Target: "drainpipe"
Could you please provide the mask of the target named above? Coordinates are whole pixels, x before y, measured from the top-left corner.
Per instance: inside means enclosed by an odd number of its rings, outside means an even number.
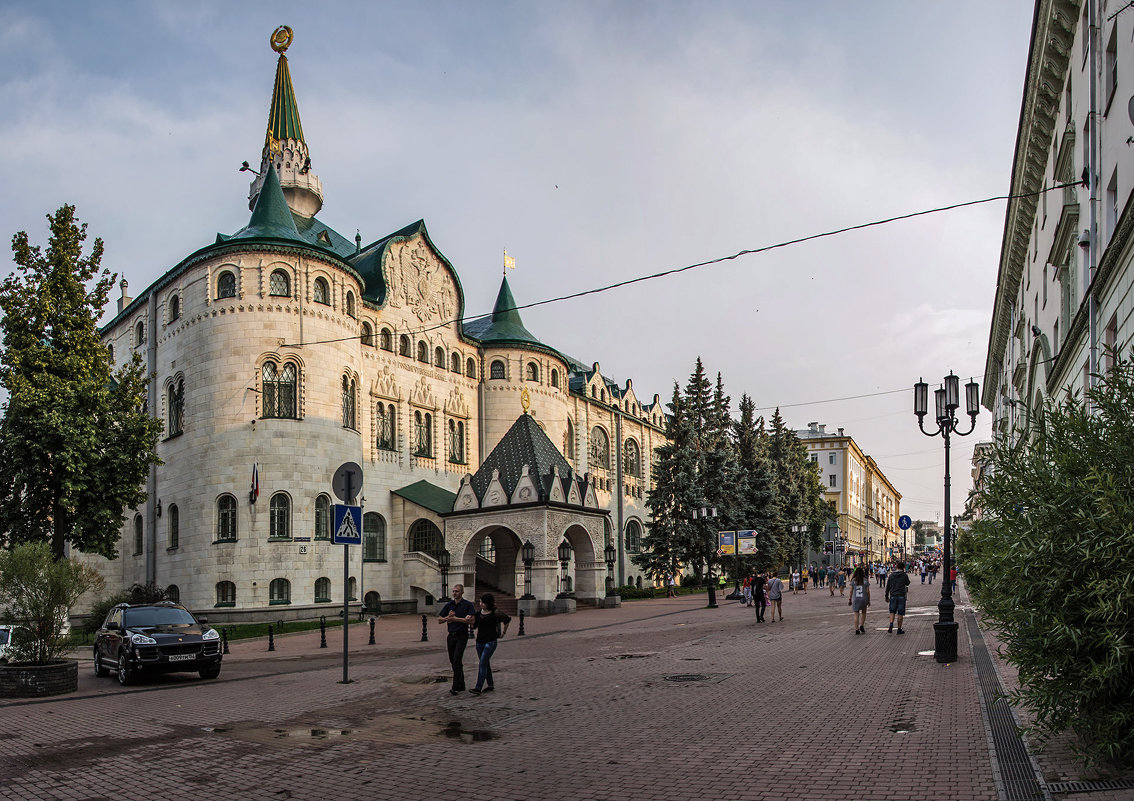
[[[147,387],[147,406],[156,417],[158,412],[157,395],[157,367],[156,363],[157,339],[157,303],[156,292],[150,291],[147,306],[147,325],[146,370],[148,375],[152,376]],[[156,510],[157,500],[157,465],[152,465],[147,478],[147,515],[148,540],[145,559],[146,583],[156,582],[156,555],[158,539],[158,519]]]
[[[1088,136],[1089,242],[1085,280],[1088,295],[1089,385],[1092,390],[1096,384],[1098,369],[1097,322],[1097,303],[1093,285],[1099,259],[1098,246],[1098,188],[1100,164],[1100,140],[1098,128],[1098,75],[1099,69],[1098,48],[1100,32],[1098,25],[1098,0],[1088,0],[1088,61],[1089,91]]]
[[[624,536],[624,507],[623,484],[623,451],[622,428],[622,416],[617,410],[614,414],[616,445],[616,464],[617,520],[617,533],[615,537],[617,546],[619,586],[626,584],[625,567]]]

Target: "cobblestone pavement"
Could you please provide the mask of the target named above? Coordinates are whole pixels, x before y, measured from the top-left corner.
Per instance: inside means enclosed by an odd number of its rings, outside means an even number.
[[[495,693],[450,697],[443,627],[429,620],[429,642],[421,643],[421,617],[385,617],[377,623],[377,645],[367,645],[366,626],[351,627],[350,684],[342,684],[342,633],[332,629],[326,650],[319,649],[319,632],[280,636],[271,654],[263,640],[235,642],[217,681],[170,675],[122,689],[113,678],[96,679],[86,659],[77,694],[35,702],[0,701],[0,799],[91,801],[128,798],[322,799],[717,799],[826,798],[996,800],[997,790],[966,631],[962,625],[959,662],[940,665],[931,656],[939,585],[911,588],[905,636],[889,635],[879,589],[865,636],[854,636],[847,599],[824,589],[784,597],[784,622],[757,623],[753,610],[731,600],[706,610],[705,595],[625,603],[621,608],[529,619],[520,638],[516,620],[494,656]],[[475,650],[470,646],[464,660],[471,687],[475,673]]]

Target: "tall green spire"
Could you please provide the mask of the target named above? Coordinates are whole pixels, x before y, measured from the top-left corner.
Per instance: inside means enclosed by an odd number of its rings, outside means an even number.
[[[265,146],[265,154],[272,152],[274,142],[292,140],[306,143],[304,137],[299,113],[286,56],[282,52],[278,60],[273,93],[268,119]]]
[[[506,277],[502,281],[492,314],[471,321],[463,325],[463,331],[482,342],[507,342],[536,344],[545,347],[523,324]]]

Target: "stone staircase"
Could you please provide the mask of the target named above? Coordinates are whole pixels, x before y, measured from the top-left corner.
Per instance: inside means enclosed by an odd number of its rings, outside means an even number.
[[[512,617],[516,616],[518,611],[517,598],[513,595],[502,590],[498,587],[487,582],[478,579],[475,589],[475,597],[469,599],[479,604],[479,600],[482,595],[486,593],[491,593],[495,598],[497,609]]]

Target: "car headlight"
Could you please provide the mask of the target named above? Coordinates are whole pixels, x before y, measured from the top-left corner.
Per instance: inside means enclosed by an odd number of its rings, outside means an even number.
[[[219,633],[214,629],[209,629],[203,633],[202,640],[207,641],[216,640],[220,638]]]
[[[134,633],[130,635],[130,642],[135,645],[156,645],[157,641],[153,638],[139,633]]]

